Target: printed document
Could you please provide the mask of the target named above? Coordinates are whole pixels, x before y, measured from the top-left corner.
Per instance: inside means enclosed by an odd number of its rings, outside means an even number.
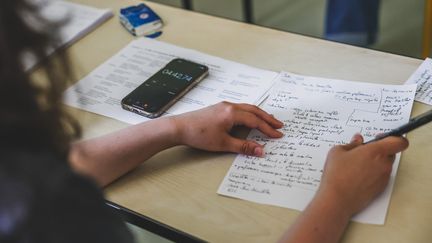
[[[68,105],[109,117],[128,123],[135,124],[149,119],[121,108],[121,99],[128,94],[173,59],[179,57],[209,66],[209,75],[169,109],[165,115],[179,114],[199,109],[224,101],[229,101],[235,103],[243,103],[256,104],[261,101],[265,93],[271,88],[278,73],[252,67],[205,54],[197,51],[180,47],[148,38],[142,38],[132,42],[118,53],[66,91],[64,97],[64,102]]]
[[[373,139],[377,134],[386,132],[409,121],[411,110],[413,104],[416,85],[383,85],[309,77],[282,72],[279,76],[268,98],[263,105],[263,109],[273,115],[284,123],[282,130],[284,137],[279,139],[269,139],[258,131],[253,129],[248,138],[265,145],[265,154],[263,158],[240,155],[236,158],[218,190],[219,194],[242,199],[299,210],[303,210],[313,197],[319,186],[327,153],[331,147],[335,145],[348,143],[355,133],[361,133],[366,141]],[[387,210],[398,166],[400,155],[395,160],[390,181],[385,191],[367,208],[352,219],[364,223],[379,224],[384,223]]]
[[[415,100],[430,105],[432,105],[432,59],[428,58],[427,58],[421,65],[412,75],[405,84],[417,84],[417,90]]]

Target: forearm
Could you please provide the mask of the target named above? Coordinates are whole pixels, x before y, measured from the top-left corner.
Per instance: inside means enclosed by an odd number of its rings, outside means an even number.
[[[203,109],[175,116],[163,118],[146,122],[102,137],[76,143],[72,145],[69,159],[73,167],[78,171],[94,178],[102,186],[111,182],[162,150],[181,144],[210,151],[226,151],[260,156],[262,152],[262,146],[256,142],[232,137],[230,131],[235,126],[244,125],[250,128],[256,128],[264,134],[275,139],[283,135],[275,129],[281,128],[283,124],[272,116],[255,106],[244,104],[235,104],[223,102]]]
[[[102,186],[104,186],[131,170],[157,153],[178,144],[176,136],[177,130],[175,123],[169,118],[163,118],[142,123],[101,137],[88,140],[76,142],[71,146],[70,157],[70,161],[74,169],[93,178]]]
[[[280,242],[287,243],[295,243],[299,242],[306,243],[334,243],[339,241],[342,236],[344,231],[348,224],[351,217],[351,214],[345,211],[343,207],[329,195],[321,195],[314,198],[314,199],[285,234]]]

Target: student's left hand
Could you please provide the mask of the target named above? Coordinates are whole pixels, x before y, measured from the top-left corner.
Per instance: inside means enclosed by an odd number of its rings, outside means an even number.
[[[272,138],[280,138],[283,134],[275,129],[282,128],[283,124],[272,116],[254,105],[244,104],[235,104],[227,102],[223,102],[203,109],[172,117],[176,127],[177,132],[176,136],[178,140],[177,143],[187,145],[193,147],[210,151],[226,151],[256,156],[263,156],[263,146],[254,141],[246,140],[233,137],[230,132],[234,126],[245,126],[249,128],[256,128],[264,134]]]

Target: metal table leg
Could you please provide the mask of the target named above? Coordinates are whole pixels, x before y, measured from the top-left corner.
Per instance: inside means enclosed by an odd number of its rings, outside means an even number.
[[[182,5],[184,9],[192,10],[192,0],[182,0]]]
[[[242,2],[243,6],[243,10],[245,22],[249,23],[253,23],[253,7],[252,0],[243,0]]]

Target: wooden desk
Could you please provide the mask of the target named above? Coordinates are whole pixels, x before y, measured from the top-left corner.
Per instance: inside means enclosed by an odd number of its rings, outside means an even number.
[[[203,152],[184,147],[178,147],[163,152],[154,157],[132,172],[106,188],[106,197],[114,202],[210,242],[275,242],[300,213],[289,209],[263,205],[217,195],[216,191],[235,157],[233,154]],[[165,6],[152,3],[148,3],[165,21],[164,33],[159,40],[194,49],[213,55],[262,68],[278,71],[285,70],[301,74],[377,83],[402,84],[422,61],[419,60],[370,50],[250,25]],[[342,242],[358,243],[369,242],[432,242],[432,163],[430,153],[432,146],[432,126],[430,125],[409,134],[411,147],[403,154],[385,226],[376,226],[352,223]],[[75,69],[78,80],[134,39],[120,26],[117,16],[68,49],[76,65]],[[84,137],[91,137],[110,132],[128,125],[111,119],[81,111],[70,109],[80,120],[84,129]],[[134,2],[113,0],[97,1],[75,0],[99,7],[110,7],[118,13],[118,9]],[[430,108],[415,102],[413,115],[418,114]]]

